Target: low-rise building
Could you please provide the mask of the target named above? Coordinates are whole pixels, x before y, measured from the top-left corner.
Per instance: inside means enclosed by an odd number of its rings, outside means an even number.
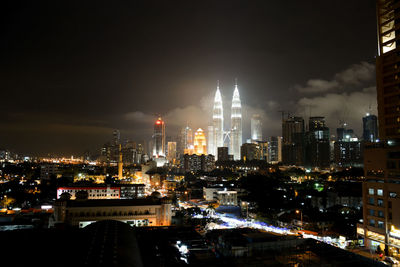
[[[125,222],[132,226],[169,226],[171,223],[171,201],[167,199],[146,198],[148,199],[108,199],[86,200],[57,200],[55,204],[54,213],[54,220],[51,226],[59,223],[63,223],[74,226],[84,227],[94,222],[105,220],[115,220]]]
[[[238,205],[237,196],[237,192],[235,191],[218,191],[217,194],[218,201],[220,205],[225,206],[236,206]]]
[[[67,193],[70,194],[72,200],[76,199],[76,193],[80,191],[84,191],[88,193],[88,199],[119,199],[121,196],[120,188],[118,187],[104,186],[80,186],[76,187],[72,186],[68,186],[66,187],[59,187],[57,190],[57,199],[59,199],[63,193]]]

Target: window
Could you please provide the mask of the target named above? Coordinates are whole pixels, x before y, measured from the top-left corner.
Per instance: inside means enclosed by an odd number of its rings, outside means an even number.
[[[384,212],[382,211],[378,211],[378,217],[384,217]]]
[[[397,193],[395,192],[389,192],[389,197],[392,198],[396,198],[397,197]]]
[[[388,208],[392,208],[392,202],[390,201],[388,201]]]
[[[392,220],[392,212],[389,212],[388,215],[388,220]]]
[[[383,199],[378,199],[377,202],[378,207],[379,206],[383,206]]]
[[[369,188],[368,192],[370,196],[371,195],[374,195],[374,189],[373,188]]]
[[[383,196],[383,190],[381,189],[377,189],[377,195],[379,196]]]
[[[382,221],[378,221],[378,228],[384,228],[384,222]]]
[[[376,227],[375,226],[375,220],[374,219],[370,219],[369,221],[369,225],[372,226]]]
[[[371,209],[367,210],[369,211],[369,214],[370,216],[374,216],[375,215],[375,211]]]
[[[368,202],[368,204],[373,205],[375,204],[374,198],[373,197],[369,197]]]

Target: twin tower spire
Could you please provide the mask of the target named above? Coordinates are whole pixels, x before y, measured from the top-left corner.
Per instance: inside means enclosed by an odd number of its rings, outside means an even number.
[[[242,125],[241,104],[237,81],[235,81],[235,88],[233,94],[231,110],[231,127],[230,131],[224,131],[224,118],[222,98],[218,82],[215,96],[214,100],[213,115],[213,125],[209,127],[209,153],[218,156],[218,147],[223,147],[224,145],[225,136],[230,136],[229,149],[229,154],[233,155],[234,160],[240,160],[240,147],[242,144]]]

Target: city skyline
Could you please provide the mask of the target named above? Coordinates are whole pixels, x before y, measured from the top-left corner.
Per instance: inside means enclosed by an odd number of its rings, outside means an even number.
[[[362,122],[358,119],[367,112],[376,115],[374,57],[376,56],[375,3],[362,1],[326,3],[300,3],[294,0],[288,9],[286,3],[219,1],[210,4],[202,3],[194,11],[185,3],[166,5],[115,3],[108,6],[81,4],[82,10],[91,11],[74,13],[72,6],[63,8],[60,2],[53,7],[60,13],[54,13],[43,4],[28,4],[23,6],[13,3],[4,19],[7,23],[3,29],[4,42],[1,46],[1,82],[3,104],[0,123],[0,146],[17,152],[42,154],[55,153],[75,154],[87,150],[95,151],[98,145],[105,142],[113,129],[120,129],[121,135],[136,140],[145,140],[152,134],[152,121],[156,112],[162,114],[168,126],[168,132],[174,137],[186,122],[206,130],[209,122],[211,106],[216,80],[220,80],[224,104],[230,102],[233,77],[238,77],[242,88],[241,95],[243,103],[243,137],[249,137],[250,129],[247,125],[253,113],[261,114],[264,136],[280,135],[280,109],[304,117],[310,115],[325,116],[329,127],[334,128],[343,117],[357,133],[361,134]],[[291,20],[286,20],[278,30],[271,21],[282,21],[282,14],[304,23],[294,32]],[[298,40],[293,50],[293,39]],[[193,33],[186,28],[196,29]],[[121,15],[113,17],[113,12]],[[339,44],[332,40],[342,40]]]
[[[0,232],[5,241],[2,252],[17,266],[32,265],[178,266],[325,266],[400,266],[400,37],[400,0],[274,1],[257,0],[147,1],[89,1],[15,2],[6,3],[2,20],[0,50],[0,88],[2,93],[0,111]],[[22,244],[29,248],[20,258]],[[36,256],[45,254],[45,260]]]

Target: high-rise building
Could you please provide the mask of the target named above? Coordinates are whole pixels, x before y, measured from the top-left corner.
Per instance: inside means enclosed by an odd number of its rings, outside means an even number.
[[[278,136],[270,136],[268,140],[268,162],[271,163],[275,164],[281,162],[282,160],[282,137]]]
[[[259,114],[254,114],[251,119],[251,137],[252,141],[261,141],[262,139],[262,129],[261,118]]]
[[[372,252],[379,248],[386,255],[398,257],[400,245],[400,144],[400,107],[399,103],[400,95],[400,82],[398,69],[400,65],[400,44],[398,30],[400,26],[400,22],[397,18],[399,5],[398,1],[390,0],[377,0],[378,54],[376,61],[378,117],[379,123],[379,143],[366,143],[364,149],[364,162],[365,180],[363,184],[363,223],[357,225],[357,235],[364,237],[364,243]]]
[[[378,133],[377,116],[368,114],[364,117],[363,118],[363,139],[364,141],[375,142],[378,138]]]
[[[217,154],[217,148],[223,146],[223,136],[224,132],[223,127],[224,123],[223,122],[223,110],[222,97],[219,88],[219,82],[217,88],[217,89],[214,100],[213,115],[213,146],[212,151],[209,151],[210,154],[215,155]]]
[[[241,160],[246,161],[256,160],[260,160],[260,153],[261,153],[259,145],[254,143],[245,143],[241,145]]]
[[[118,165],[118,179],[122,179],[123,177],[123,163],[122,148],[120,143],[118,146],[119,150]]]
[[[207,141],[207,150],[209,154],[211,154],[215,152],[214,145],[214,127],[212,126],[208,126]],[[215,154],[214,156],[216,156]]]
[[[239,160],[240,158],[240,148],[242,144],[242,121],[241,104],[239,92],[237,84],[237,82],[235,82],[235,87],[232,100],[231,116],[231,120],[230,143],[230,154],[232,154],[234,158],[234,160]]]
[[[259,147],[260,151],[259,158],[259,160],[266,161],[268,161],[269,153],[269,145],[268,141],[257,141],[256,143]]]
[[[168,142],[168,148],[167,159],[170,163],[174,163],[174,162],[176,159],[176,142]]]
[[[185,151],[192,151],[193,149],[193,134],[192,129],[188,126],[182,128],[180,133],[179,136],[177,146],[177,153],[179,153],[181,155],[185,154]]]
[[[228,147],[218,147],[218,161],[227,161],[229,160]]]
[[[293,165],[302,166],[304,163],[304,119],[301,117],[290,117],[283,120],[282,123],[282,158],[283,163],[287,165]]]
[[[200,127],[195,133],[194,142],[194,153],[198,155],[207,154],[207,149],[206,138],[204,132]]]
[[[120,131],[117,129],[116,128],[113,132],[113,145],[118,147],[118,146],[120,143]]]
[[[165,155],[165,122],[159,117],[156,121],[154,125],[153,144],[153,157],[160,157],[160,156],[164,157]]]
[[[337,141],[341,141],[347,139],[355,137],[355,135],[353,129],[347,129],[343,127],[339,128],[337,128]]]
[[[212,155],[202,155],[192,154],[194,155],[185,154],[183,157],[183,168],[185,172],[194,171],[210,171],[214,169],[215,165],[215,157]]]
[[[330,165],[330,141],[329,128],[326,126],[324,117],[309,117],[309,131],[307,132],[305,145],[306,147],[305,152],[305,166],[313,168],[328,168]]]

